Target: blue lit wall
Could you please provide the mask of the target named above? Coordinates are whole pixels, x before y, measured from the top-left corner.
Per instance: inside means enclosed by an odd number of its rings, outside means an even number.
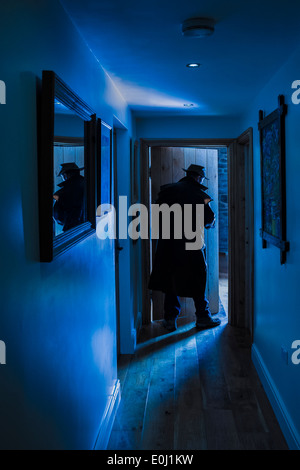
[[[220,116],[177,116],[169,117],[158,116],[154,117],[136,117],[136,133],[138,137],[151,139],[157,138],[168,139],[185,138],[190,139],[213,138],[233,138],[239,133],[241,124],[241,117],[237,116],[232,117]]]
[[[111,126],[114,114],[129,130],[122,157],[129,160],[129,135],[131,131],[131,118],[127,107],[71,23],[58,1],[26,2],[20,0],[2,5],[0,23],[2,49],[0,78],[5,81],[7,89],[7,104],[0,107],[1,184],[1,219],[0,244],[1,272],[0,317],[0,339],[6,342],[7,364],[0,367],[0,448],[21,448],[91,449],[95,443],[105,408],[117,378],[114,251],[111,241],[103,242],[92,236],[50,264],[39,264],[36,120],[36,87],[43,69],[53,70]]]
[[[36,122],[36,85],[43,69],[53,70],[112,126],[114,115],[129,129],[128,136],[122,138],[123,156],[128,159],[131,118],[127,107],[75,29],[57,0],[29,1],[15,0],[1,5],[0,30],[2,47],[0,77],[6,84],[6,104],[0,106],[1,202],[0,256],[1,262],[0,305],[0,339],[6,342],[7,365],[0,367],[0,448],[35,448],[90,449],[94,445],[108,398],[117,379],[114,257],[112,243],[91,237],[48,266],[38,263],[38,217]],[[200,118],[158,118],[136,119],[136,137],[153,138],[192,138],[235,137],[252,125],[254,132],[255,222],[255,316],[254,349],[256,364],[291,445],[300,442],[299,366],[283,362],[281,352],[282,344],[290,351],[292,340],[299,339],[300,325],[298,292],[300,257],[299,243],[300,221],[298,204],[300,165],[298,136],[300,109],[289,101],[292,81],[299,79],[299,50],[273,78],[245,113],[245,119],[216,116]],[[286,265],[280,266],[278,249],[272,246],[263,251],[258,233],[260,226],[260,162],[257,126],[259,108],[270,112],[276,107],[278,93],[284,93],[290,106],[286,120],[287,160],[287,232],[291,246]],[[125,172],[124,189],[128,191],[128,176]],[[133,329],[132,318],[126,317],[129,327]],[[128,296],[129,285],[120,291]],[[123,161],[125,171],[129,168]]]
[[[254,228],[255,244],[254,276],[255,280],[254,293],[254,333],[253,360],[289,445],[293,449],[300,449],[300,412],[299,401],[300,379],[300,365],[293,364],[291,358],[293,352],[291,348],[292,342],[300,339],[299,290],[300,268],[300,247],[299,243],[300,225],[299,201],[300,197],[299,177],[300,173],[299,139],[300,105],[292,104],[291,97],[295,90],[291,88],[292,82],[299,79],[300,61],[300,48],[289,59],[285,58],[282,63],[278,63],[278,72],[262,90],[253,103],[251,103],[243,116],[235,118],[214,116],[201,118],[161,117],[139,117],[136,121],[136,132],[139,137],[150,138],[228,138],[237,137],[249,127],[253,127],[254,143],[254,204],[255,224]],[[268,114],[277,107],[277,98],[279,94],[284,94],[288,109],[286,120],[286,174],[287,196],[287,237],[291,246],[286,265],[280,265],[279,249],[271,245],[263,250],[259,230],[261,226],[260,155],[258,126],[258,113],[261,108]],[[288,351],[288,363],[284,360],[281,349],[282,347]]]
[[[300,379],[300,365],[292,364],[291,357],[293,351],[291,347],[293,341],[300,339],[299,291],[300,267],[300,248],[299,244],[300,224],[300,215],[299,204],[300,194],[299,177],[300,173],[299,140],[300,106],[292,103],[291,96],[294,91],[291,87],[292,82],[299,79],[300,61],[300,49],[298,48],[265,87],[253,103],[244,121],[243,128],[253,126],[254,138],[254,192],[255,226],[254,230],[255,238],[255,322],[253,355],[255,362],[286,437],[291,448],[300,448],[300,412],[299,401]],[[287,208],[287,238],[290,243],[290,251],[287,255],[287,261],[285,265],[280,264],[279,249],[271,245],[266,249],[262,249],[262,241],[259,235],[261,224],[260,154],[259,143],[259,135],[257,126],[259,109],[263,110],[268,114],[277,107],[277,96],[282,93],[288,106],[286,121],[286,186]],[[288,352],[288,364],[283,358],[281,350],[282,345]]]

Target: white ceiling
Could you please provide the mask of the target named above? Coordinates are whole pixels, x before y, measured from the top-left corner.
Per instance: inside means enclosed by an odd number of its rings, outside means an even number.
[[[237,115],[241,113],[262,87],[299,45],[300,0],[288,0],[163,0],[60,0],[92,51],[134,111],[140,115],[158,114],[191,115]],[[203,39],[187,38],[181,34],[181,22],[190,17],[211,17],[216,20],[215,35]],[[203,65],[198,69],[188,69],[185,65],[190,62],[199,62]],[[183,103],[194,103],[192,108],[183,107]]]

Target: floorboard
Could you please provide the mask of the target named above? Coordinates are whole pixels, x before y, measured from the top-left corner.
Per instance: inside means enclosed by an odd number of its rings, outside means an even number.
[[[209,330],[199,331],[195,329],[193,319],[187,317],[178,320],[178,328],[175,332],[167,334],[160,321],[154,322],[150,325],[141,329],[136,353],[132,356],[121,356],[119,362],[119,377],[121,384],[121,401],[108,445],[108,450],[281,450],[288,449],[274,414],[263,389],[251,360],[249,336],[246,331],[229,326],[227,321],[226,282],[220,290],[220,297],[224,301],[225,309],[221,301],[219,316],[222,321],[219,327]]]

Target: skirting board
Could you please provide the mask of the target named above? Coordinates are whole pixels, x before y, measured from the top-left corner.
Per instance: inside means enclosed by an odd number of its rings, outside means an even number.
[[[94,450],[106,450],[109,440],[114,421],[120,401],[121,397],[120,385],[120,381],[117,380],[112,393],[108,398],[108,402],[103,416],[100,424],[99,431],[94,448]]]
[[[256,346],[252,344],[252,360],[268,398],[275,414],[290,450],[300,450],[300,437],[282,399],[274,382],[271,377],[263,360]]]

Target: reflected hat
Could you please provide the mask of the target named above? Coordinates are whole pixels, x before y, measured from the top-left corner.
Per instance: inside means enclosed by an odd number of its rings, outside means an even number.
[[[208,179],[205,174],[205,167],[204,167],[200,165],[191,164],[187,169],[182,169],[186,172],[192,172],[197,174],[202,177],[203,177],[208,180]]]
[[[61,167],[60,171],[57,176],[61,176],[63,173],[76,170],[79,171],[83,170],[85,168],[79,168],[75,162],[72,162],[68,163],[63,163],[60,165]]]

